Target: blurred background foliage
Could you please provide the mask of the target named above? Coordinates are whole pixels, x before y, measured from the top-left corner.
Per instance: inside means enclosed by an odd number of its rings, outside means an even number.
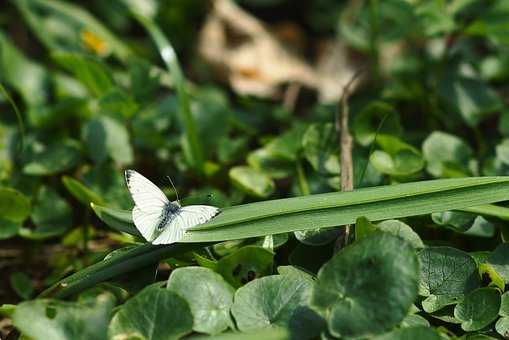
[[[134,242],[134,238],[111,231],[92,215],[89,201],[126,210],[133,206],[123,180],[123,169],[135,168],[175,197],[165,178],[170,174],[186,204],[199,202],[223,207],[263,199],[311,194],[339,190],[339,143],[333,120],[344,86],[359,69],[361,73],[350,101],[355,188],[425,179],[489,175],[509,175],[509,2],[504,0],[389,0],[313,1],[265,0],[211,1],[201,0],[141,0],[70,2],[51,0],[19,0],[2,3],[0,14],[0,81],[6,89],[0,92],[0,301],[13,303],[26,298],[69,273],[101,259],[110,249]],[[494,241],[496,223],[472,213],[448,213],[411,219],[412,226],[432,242],[460,242],[467,250],[481,250]],[[274,238],[274,247],[284,247],[290,262],[315,271],[323,262],[313,245],[330,243],[337,235],[307,232]],[[263,239],[223,243],[214,247],[217,257],[228,255],[245,243],[263,242]],[[174,47],[151,39],[150,24],[159,28]],[[169,260],[169,266],[189,263],[190,259]],[[173,48],[179,63],[172,57]]]

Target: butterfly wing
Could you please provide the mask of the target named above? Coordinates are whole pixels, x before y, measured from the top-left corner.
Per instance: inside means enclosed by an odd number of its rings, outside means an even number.
[[[149,180],[134,170],[126,170],[125,175],[127,186],[133,199],[135,206],[132,211],[133,222],[144,238],[148,241],[152,241],[158,233],[156,232],[157,227],[160,226],[164,217],[164,213],[168,206],[172,204],[158,187]]]
[[[134,170],[126,170],[125,172],[126,184],[137,207],[144,212],[149,212],[155,209],[163,209],[169,202],[169,201],[163,192],[152,182]]]
[[[170,244],[179,241],[183,236],[186,230],[191,227],[207,222],[212,218],[219,213],[219,209],[213,206],[201,205],[192,205],[183,207],[178,210],[159,236],[151,243],[156,244]]]

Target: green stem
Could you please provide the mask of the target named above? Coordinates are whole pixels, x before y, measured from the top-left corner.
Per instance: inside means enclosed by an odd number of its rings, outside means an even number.
[[[175,52],[171,44],[153,21],[136,13],[131,13],[145,28],[150,34],[158,48],[161,56],[166,65],[170,73],[171,78],[179,99],[179,115],[185,131],[186,141],[190,154],[192,166],[199,175],[204,175],[204,158],[203,149],[199,139],[196,124],[192,115],[190,101],[185,79]]]
[[[299,187],[300,190],[302,195],[309,195],[311,194],[308,182],[302,165],[302,161],[299,159],[297,159],[296,164],[297,175],[298,179]]]

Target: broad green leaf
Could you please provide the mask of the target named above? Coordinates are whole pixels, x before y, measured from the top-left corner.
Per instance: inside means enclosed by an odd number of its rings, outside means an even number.
[[[501,143],[496,146],[496,153],[497,159],[501,161],[504,165],[509,165],[509,139],[503,139]]]
[[[419,253],[419,257],[421,265],[421,276],[419,293],[424,296],[437,295],[460,296],[469,292],[479,287],[480,281],[476,263],[472,257],[467,253],[455,248],[447,247],[427,247]]]
[[[398,220],[388,220],[380,222],[376,225],[376,229],[386,232],[399,237],[410,243],[414,248],[419,249],[424,248],[424,244],[419,236],[411,227],[404,223]]]
[[[454,305],[463,300],[463,297],[460,297],[452,295],[428,295],[421,303],[424,311],[428,313],[433,313],[445,307],[450,305]]]
[[[260,171],[250,167],[244,166],[237,166],[230,169],[229,176],[234,185],[235,185],[241,190],[253,196],[258,197],[264,198],[269,197],[273,193],[275,189],[275,185],[271,178],[264,173]]]
[[[193,317],[188,305],[184,299],[172,291],[160,288],[155,285],[151,285],[126,302],[113,317],[108,328],[108,338],[112,340],[131,339],[164,340],[168,339],[179,339],[192,331]]]
[[[269,274],[272,272],[272,268],[274,253],[266,248],[255,246],[245,246],[237,251],[220,259],[217,264],[217,272],[223,276],[227,282],[235,287],[239,287],[255,279]]]
[[[491,288],[480,288],[467,295],[463,301],[457,304],[454,310],[454,316],[462,322],[461,326],[463,330],[469,332],[479,330],[485,327],[494,321],[498,316],[501,300],[499,291]]]
[[[491,265],[495,271],[503,277],[506,284],[509,283],[509,243],[502,243],[491,253],[486,262]]]
[[[35,226],[35,229],[21,228],[20,233],[21,236],[32,239],[42,239],[63,234],[67,230],[72,227],[72,210],[69,204],[56,192],[48,187],[45,186],[40,189],[38,193],[32,209],[31,218]]]
[[[277,272],[281,275],[285,276],[286,275],[291,276],[295,276],[300,279],[303,280],[314,281],[314,279],[313,275],[309,273],[294,266],[287,265],[285,266],[278,266],[277,268]]]
[[[232,310],[232,314],[240,331],[247,332],[272,327],[281,327],[289,329],[290,337],[294,339],[309,339],[317,336],[324,325],[320,317],[307,306],[313,285],[311,281],[301,279],[295,276],[288,276],[274,275],[254,280],[236,291]]]
[[[306,245],[313,246],[319,246],[327,244],[331,242],[336,239],[340,235],[341,231],[339,228],[321,228],[323,229],[318,229],[298,231],[294,232],[295,237],[301,242]]]
[[[465,208],[508,199],[509,182],[503,177],[445,179],[360,189],[349,192],[336,192],[246,204],[222,209],[221,213],[207,223],[189,229],[181,242],[207,242],[231,240],[312,229],[337,226],[354,223],[358,216],[364,216],[373,221],[412,216],[447,210]],[[94,209],[108,225],[125,230],[135,230],[129,211],[120,211],[95,205]]]
[[[325,124],[311,124],[302,137],[303,154],[312,166],[314,170],[321,174],[328,175],[326,174],[338,175],[340,171],[339,158],[339,142],[338,137],[333,125],[329,123]]]
[[[450,305],[447,306],[437,311],[430,314],[428,315],[436,319],[443,321],[447,323],[456,324],[460,325],[463,322],[454,317],[454,307],[456,306]]]
[[[259,148],[248,154],[247,158],[247,162],[249,166],[261,172],[263,172],[272,178],[276,179],[280,179],[290,177],[294,173],[295,167],[293,163],[274,154],[266,148]]]
[[[14,290],[22,299],[26,300],[30,298],[34,293],[34,289],[32,281],[25,273],[20,272],[16,272],[10,275],[10,285]]]
[[[29,215],[31,210],[31,206],[29,198],[20,192],[14,189],[10,188],[0,188],[0,218],[8,220],[8,221],[5,225],[10,228],[12,228],[8,222],[19,223],[24,221]]]
[[[429,327],[418,326],[416,327],[404,328],[395,330],[372,339],[376,340],[429,340],[438,340],[442,339],[439,333],[433,329]]]
[[[485,118],[486,115],[502,108],[502,102],[495,90],[481,80],[456,74],[447,74],[446,77],[439,82],[439,94],[445,102],[449,104],[450,108],[459,112],[467,124],[471,126],[477,126],[481,120]]]
[[[71,177],[63,175],[62,177],[62,181],[67,190],[81,203],[88,206],[91,202],[97,204],[105,204],[103,198],[80,182]]]
[[[113,116],[119,116],[123,118],[131,118],[139,109],[138,105],[130,95],[126,92],[118,88],[114,88],[101,97],[98,101],[98,111],[102,114],[107,114]]]
[[[421,153],[411,145],[405,143],[398,138],[390,135],[379,135],[377,138],[377,143],[381,146],[382,150],[375,150],[370,156],[370,161],[374,168],[383,173],[393,176],[408,176],[422,170],[424,163]]]
[[[421,316],[416,314],[410,314],[412,315],[407,315],[400,325],[401,328],[410,328],[422,326],[425,327],[430,327],[430,322],[429,324],[428,320]]]
[[[13,325],[25,335],[33,339],[43,339],[66,340],[71,339],[84,340],[95,339],[99,340],[107,338],[107,327],[110,313],[116,299],[109,293],[103,293],[96,300],[86,304],[82,304],[75,302],[68,302],[56,300],[40,299],[24,302],[17,306],[12,317]]]
[[[47,88],[49,84],[49,80],[50,76],[44,67],[26,58],[0,31],[0,80],[6,83],[16,90],[22,97],[27,106],[34,107],[45,104],[49,96]]]
[[[505,316],[500,318],[499,318],[496,323],[495,326],[496,331],[505,338],[507,338],[509,334],[509,317]]]
[[[87,147],[89,156],[97,163],[101,163],[110,158],[123,167],[133,162],[133,151],[129,139],[129,135],[125,126],[118,121],[107,116],[101,116],[91,120],[83,126],[82,135],[83,141]]]
[[[444,226],[454,231],[474,236],[487,237],[493,237],[495,230],[495,226],[483,217],[476,214],[466,212],[450,211],[443,212],[432,214],[432,219],[437,225]]]
[[[50,50],[64,51],[77,50],[92,52],[102,56],[106,56],[111,53],[124,62],[131,53],[127,45],[123,43],[120,39],[116,37],[103,25],[89,13],[80,7],[69,3],[53,0],[22,0],[14,2],[35,34],[44,45]]]
[[[74,77],[78,80],[89,90],[90,94],[96,97],[100,97],[106,94],[113,89],[113,82],[110,74],[105,65],[99,60],[84,54],[65,52],[52,53],[52,58],[63,68],[68,71],[73,73]]]
[[[374,142],[376,133],[387,135],[400,135],[403,130],[401,125],[399,116],[392,106],[383,102],[373,102],[368,105],[360,112],[353,117],[353,123],[352,128],[354,136],[358,143],[364,146],[368,146]]]
[[[501,316],[509,317],[509,292],[505,292],[501,297],[501,303],[499,313],[500,317]]]
[[[403,320],[417,295],[419,276],[419,266],[418,259],[412,247],[404,241],[386,233],[378,233],[360,240],[342,250],[321,268],[313,292],[312,303],[326,318],[329,332],[333,335],[339,337],[364,337],[379,334],[389,330]]]
[[[218,334],[232,326],[232,322],[230,316],[230,310],[233,300],[234,289],[218,274],[211,270],[206,268],[196,267],[186,267],[177,269],[172,272],[168,281],[167,288],[184,298],[188,303],[194,318],[194,323],[193,330],[197,332],[212,334]]]
[[[468,163],[472,155],[472,149],[463,140],[453,135],[438,131],[434,131],[428,136],[422,145],[423,155],[427,163],[427,171],[432,175],[436,177],[461,177],[466,176],[469,172],[468,167]]]
[[[33,154],[28,162],[24,164],[22,173],[33,176],[48,176],[69,170],[77,165],[81,157],[81,152],[79,143],[73,140],[64,140],[63,142],[55,143],[50,145],[44,146],[42,150],[38,151]]]

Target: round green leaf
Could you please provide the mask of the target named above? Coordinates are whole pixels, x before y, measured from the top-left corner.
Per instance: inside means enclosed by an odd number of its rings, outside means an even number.
[[[409,328],[413,327],[422,326],[428,327],[431,325],[430,324],[427,319],[417,314],[409,314],[411,315],[407,315],[401,323],[400,326],[402,328]]]
[[[464,176],[469,173],[468,168],[468,163],[472,155],[472,151],[469,145],[456,136],[438,131],[431,133],[422,145],[423,155],[427,163],[427,171],[432,175],[436,177],[457,177]]]
[[[235,287],[239,287],[256,278],[258,278],[271,273],[274,254],[273,252],[265,248],[257,246],[246,246],[233,253],[220,259],[217,264],[217,272],[223,276],[227,282]]]
[[[417,327],[413,327],[398,329],[393,331],[374,338],[374,340],[438,340],[442,339],[439,333],[433,329],[428,327],[419,326]]]
[[[329,124],[311,124],[302,137],[303,154],[315,170],[320,173],[337,175],[340,171],[339,158],[339,143],[336,131],[332,124],[328,123]]]
[[[232,325],[230,317],[230,308],[233,302],[234,289],[218,274],[208,268],[196,267],[186,267],[177,269],[172,272],[168,281],[167,288],[184,298],[188,303],[194,318],[194,322],[193,331],[211,334],[216,334],[220,333]]]
[[[126,302],[113,317],[108,328],[108,338],[112,340],[131,339],[162,340],[180,339],[183,336],[191,332],[193,323],[193,318],[187,302],[174,292],[153,285],[148,287]]]
[[[16,272],[10,275],[10,282],[11,286],[18,295],[25,300],[29,299],[32,295],[34,291],[32,280],[24,273],[20,272]]]
[[[345,248],[322,267],[318,275],[318,279],[313,291],[312,302],[327,318],[329,332],[334,336],[343,337],[363,337],[378,334],[388,330],[401,322],[407,314],[417,295],[419,276],[419,266],[418,259],[411,245],[399,238],[386,233],[379,233],[366,237]]]
[[[295,237],[304,244],[312,246],[318,246],[327,244],[331,242],[336,239],[342,231],[342,229],[336,228],[320,228],[316,229],[298,231],[294,232]]]
[[[505,338],[508,338],[509,336],[509,317],[505,316],[506,317],[502,317],[496,322],[495,327],[496,331],[500,334]]]
[[[132,163],[133,159],[133,151],[129,139],[129,135],[125,126],[116,120],[107,116],[101,116],[91,120],[83,127],[82,138],[87,147],[89,156],[97,163],[103,162],[109,157],[117,163],[121,165],[126,165]]]
[[[499,313],[500,316],[504,316],[509,317],[509,291],[508,291],[501,295],[501,304],[500,308]]]
[[[38,193],[33,208],[31,216],[32,220],[36,227],[35,229],[21,228],[20,233],[21,236],[33,239],[40,239],[60,235],[72,227],[72,210],[69,204],[53,190],[47,187],[42,187]]]
[[[292,339],[307,339],[318,335],[323,325],[322,319],[307,306],[313,283],[308,280],[303,280],[297,276],[287,275],[274,275],[254,280],[236,291],[232,312],[239,330],[246,332],[277,326],[289,329]]]
[[[47,176],[69,170],[77,165],[81,157],[81,152],[79,143],[73,140],[64,140],[66,141],[44,147],[41,151],[35,152],[30,158],[28,162],[23,167],[23,173],[28,175],[37,176]]]
[[[509,243],[502,243],[491,253],[487,260],[487,264],[488,262],[496,272],[502,276],[506,284],[509,283]]]
[[[381,150],[376,150],[371,155],[369,159],[374,168],[382,173],[392,176],[402,177],[411,175],[419,171],[423,168],[424,162],[419,154],[408,150],[401,151],[393,155]]]
[[[94,339],[101,340],[106,340],[109,315],[115,302],[113,295],[109,293],[104,293],[95,300],[86,304],[54,300],[40,299],[21,303],[16,308],[12,317],[13,323],[22,333],[30,338],[36,339],[69,340],[67,339],[86,340]]]
[[[382,149],[372,153],[370,157],[370,161],[374,168],[383,173],[393,176],[408,176],[422,170],[424,163],[421,153],[414,147],[391,135],[379,135],[376,140]]]
[[[435,295],[444,295],[459,296],[467,293],[479,287],[480,280],[475,260],[467,253],[457,249],[448,247],[430,247],[423,250],[419,253],[419,258],[421,265],[421,277],[419,293],[424,296]]]
[[[271,178],[264,173],[258,170],[245,166],[238,166],[230,169],[229,176],[233,183],[241,190],[245,192],[250,195],[262,198],[269,197],[273,193],[275,189],[275,185]]]
[[[384,232],[390,233],[403,239],[410,243],[414,248],[419,249],[424,248],[424,244],[419,236],[411,227],[404,223],[398,220],[386,220],[376,225],[376,228]]]
[[[456,305],[454,312],[454,316],[462,322],[461,326],[463,330],[469,332],[479,330],[485,327],[495,320],[498,316],[501,302],[500,294],[498,290],[490,288],[480,288],[467,295],[463,301]]]
[[[29,216],[31,207],[29,199],[24,195],[20,192],[14,189],[8,188],[0,188],[0,218],[6,219],[13,222],[22,222]]]
[[[448,295],[430,295],[421,302],[423,309],[428,313],[433,313],[447,306],[456,304],[464,298],[456,296]]]

